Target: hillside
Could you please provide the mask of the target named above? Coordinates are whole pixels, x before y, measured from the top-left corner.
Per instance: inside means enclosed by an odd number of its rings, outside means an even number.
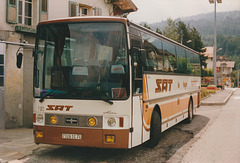
[[[234,36],[240,36],[240,11],[233,11],[229,12],[218,12],[217,15],[217,34],[223,35]],[[214,32],[214,13],[209,13],[207,14],[202,14],[190,17],[181,18],[178,20],[181,20],[193,27],[194,27],[199,31],[202,36],[212,35]]]
[[[230,12],[218,12],[217,15],[217,34],[231,36],[240,36],[240,11],[232,11]],[[175,19],[175,22],[182,21],[186,24],[188,24],[192,27],[195,27],[199,32],[202,36],[206,36],[213,35],[214,31],[214,13],[208,13],[206,14],[200,14],[195,16],[179,18]],[[161,22],[150,24],[148,25],[153,29],[160,28],[162,31],[167,24],[167,21],[161,21]]]
[[[222,50],[218,52],[218,54],[231,56],[236,55],[240,56],[240,9],[239,11],[221,12],[217,12],[217,28],[218,48],[222,47]],[[175,19],[175,22],[182,21],[186,24],[187,24],[191,27],[195,27],[200,34],[201,34],[203,43],[207,46],[213,46],[214,23],[214,14],[213,12],[211,13],[201,14],[189,17],[186,17]],[[158,27],[162,32],[167,24],[167,21],[162,21],[157,23],[151,24],[147,24],[155,31]]]

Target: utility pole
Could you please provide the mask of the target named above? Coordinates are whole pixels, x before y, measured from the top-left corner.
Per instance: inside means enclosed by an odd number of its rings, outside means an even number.
[[[237,86],[239,89],[239,64],[238,64],[237,77]]]
[[[214,85],[217,85],[217,81],[216,76],[217,76],[216,69],[216,51],[217,47],[216,32],[216,3],[219,2],[217,3],[222,3],[222,0],[209,0],[210,4],[214,3],[214,46],[213,50],[214,48],[213,53],[213,64],[214,80]]]

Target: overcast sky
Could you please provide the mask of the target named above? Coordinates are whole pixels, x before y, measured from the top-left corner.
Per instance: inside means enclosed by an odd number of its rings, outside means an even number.
[[[128,16],[129,20],[131,20],[136,23],[145,22],[151,23],[158,22],[165,20],[170,17],[170,18],[175,19],[180,17],[184,17],[191,16],[203,13],[207,13],[215,11],[214,10],[214,4],[210,4],[208,0],[132,0],[137,7],[139,11],[131,13]],[[217,12],[228,11],[240,10],[240,0],[222,0],[222,4],[217,4]]]

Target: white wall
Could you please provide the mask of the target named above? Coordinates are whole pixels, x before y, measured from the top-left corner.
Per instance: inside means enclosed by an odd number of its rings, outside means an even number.
[[[213,59],[212,61],[209,57],[206,61],[207,65],[207,67],[205,68],[209,69],[213,69]]]

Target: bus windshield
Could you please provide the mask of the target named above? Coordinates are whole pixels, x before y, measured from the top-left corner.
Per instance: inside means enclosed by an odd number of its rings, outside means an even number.
[[[127,42],[126,31],[123,23],[53,23],[39,25],[37,34],[34,67],[34,97],[43,98],[41,97],[68,99],[98,99],[102,100],[127,99],[129,95],[129,64],[127,52]]]

